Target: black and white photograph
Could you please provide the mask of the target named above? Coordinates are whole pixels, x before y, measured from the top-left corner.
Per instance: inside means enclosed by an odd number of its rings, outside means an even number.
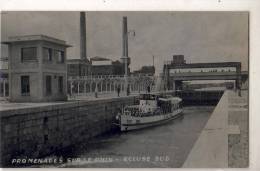
[[[1,139],[0,163],[2,168],[249,168],[249,95],[250,15],[250,11],[70,11],[8,11],[1,11],[0,105]]]

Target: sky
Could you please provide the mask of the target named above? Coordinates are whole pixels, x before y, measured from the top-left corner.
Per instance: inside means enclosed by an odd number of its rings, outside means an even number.
[[[152,56],[155,56],[155,62],[156,72],[159,73],[162,69],[164,61],[171,60],[173,55],[180,54],[184,55],[187,63],[210,62],[242,62],[242,70],[248,70],[248,12],[148,12],[86,12],[87,50],[87,57],[99,56],[109,58],[113,60],[119,60],[122,54],[122,17],[127,15],[128,21],[128,30],[135,30],[135,36],[129,34],[129,56],[131,59],[131,63],[130,67],[132,71],[140,68],[144,65],[153,65]],[[53,37],[64,40],[74,47],[68,48],[67,53],[69,59],[79,58],[80,36],[79,19],[80,13],[75,11],[57,12],[13,12],[10,11],[1,13],[1,41],[7,40],[9,36],[44,34]],[[1,56],[8,56],[6,48],[2,45]]]

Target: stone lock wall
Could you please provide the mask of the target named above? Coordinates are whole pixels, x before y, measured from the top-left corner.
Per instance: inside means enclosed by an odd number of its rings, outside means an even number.
[[[95,136],[106,132],[110,130],[114,127],[112,123],[115,122],[115,117],[120,109],[124,106],[136,103],[136,97],[123,97],[119,98],[91,101],[86,101],[66,102],[62,104],[54,105],[49,105],[41,107],[21,109],[17,110],[1,111],[1,163],[2,167],[13,167],[11,164],[11,160],[18,157],[37,158],[50,154],[56,151],[83,141]]]

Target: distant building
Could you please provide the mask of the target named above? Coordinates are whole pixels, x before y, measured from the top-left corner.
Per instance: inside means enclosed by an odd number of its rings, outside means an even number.
[[[92,66],[91,71],[92,75],[124,75],[125,68],[124,64],[118,61],[113,61],[109,59],[102,57],[101,57],[95,56],[97,57],[93,57],[90,59]]]
[[[155,67],[153,66],[141,66],[143,67],[139,70],[133,71],[133,73],[131,74],[136,75],[148,75],[153,76],[155,73]]]
[[[9,37],[9,40],[4,42],[3,43],[8,45],[9,51],[9,87],[10,91],[9,93],[10,101],[25,102],[34,102],[49,101],[66,100],[67,98],[66,92],[67,86],[66,54],[66,48],[70,47],[65,41],[43,35],[32,35],[28,36],[23,36]]]
[[[125,73],[125,63],[123,63],[121,62],[117,60],[112,62],[113,68],[113,74],[116,75],[124,75]],[[127,69],[128,71],[126,72],[130,73],[130,69],[128,64]]]
[[[75,77],[76,76],[86,76],[91,75],[91,64],[89,60],[87,59],[68,59],[67,62],[67,70],[69,78],[71,76]]]
[[[184,55],[173,55],[173,59],[172,63],[175,64],[185,64],[186,62],[186,60],[184,60]]]

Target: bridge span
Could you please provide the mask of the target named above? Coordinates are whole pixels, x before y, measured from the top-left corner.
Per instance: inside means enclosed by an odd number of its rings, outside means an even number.
[[[207,63],[186,63],[186,62],[183,55],[174,55],[172,61],[166,61],[164,65],[163,72],[164,78],[166,85],[165,89],[173,89],[178,90],[182,89],[182,81],[203,80],[234,80],[235,82],[235,88],[237,89],[241,89],[242,81],[243,81],[247,80],[248,76],[248,72],[244,71],[241,71],[241,62],[229,62]]]

